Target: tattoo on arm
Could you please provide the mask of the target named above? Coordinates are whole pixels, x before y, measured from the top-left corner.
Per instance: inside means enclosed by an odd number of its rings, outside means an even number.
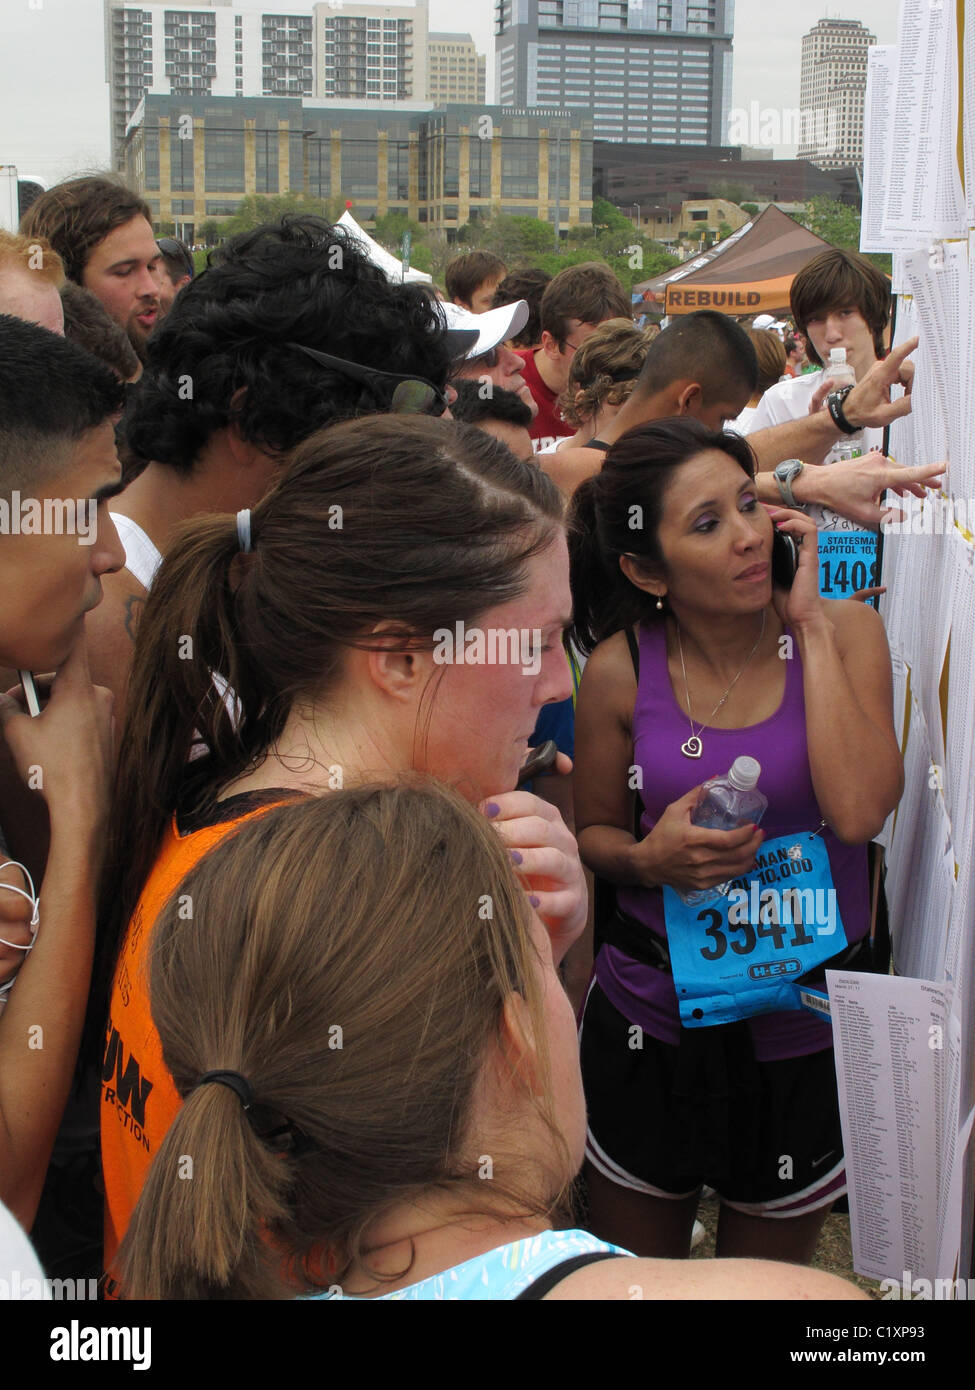
[[[145,605],[145,599],[133,593],[127,596],[125,600],[125,616],[124,623],[126,633],[134,646],[136,638],[136,632],[141,612]]]

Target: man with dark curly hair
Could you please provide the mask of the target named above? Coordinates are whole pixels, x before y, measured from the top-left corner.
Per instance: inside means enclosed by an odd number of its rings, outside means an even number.
[[[181,291],[165,321],[149,341],[145,372],[129,404],[123,426],[126,448],[146,465],[118,500],[112,512],[126,551],[126,568],[105,583],[105,601],[88,625],[93,678],[114,691],[116,717],[121,725],[137,623],[154,576],[176,527],[199,513],[235,512],[255,505],[275,480],[293,447],[317,430],[344,418],[394,409],[422,409],[438,415],[448,406],[447,383],[452,350],[444,322],[430,296],[419,286],[390,284],[343,230],[312,216],[292,216],[233,238],[210,256],[209,268]]]

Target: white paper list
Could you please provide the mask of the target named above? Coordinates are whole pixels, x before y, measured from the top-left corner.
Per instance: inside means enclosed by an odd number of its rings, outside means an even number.
[[[915,234],[883,230],[885,195],[891,176],[891,165],[894,152],[893,126],[899,51],[895,45],[875,45],[868,50],[864,113],[863,186],[860,251],[864,253],[878,253],[917,249],[920,238]],[[894,285],[894,292],[899,292],[899,286]]]
[[[891,146],[882,233],[916,233],[922,243],[927,239],[965,235],[965,205],[958,165],[956,136],[958,107],[957,42],[954,3],[935,4],[930,0],[902,0],[898,38],[898,61]]]
[[[830,998],[844,1147],[846,1156],[854,1269],[864,1277],[901,1279],[905,1270],[914,1278],[945,1277],[950,1271],[937,1269],[944,1140],[945,1092],[945,1047],[949,1011],[945,988],[926,981],[828,970],[827,985]]]

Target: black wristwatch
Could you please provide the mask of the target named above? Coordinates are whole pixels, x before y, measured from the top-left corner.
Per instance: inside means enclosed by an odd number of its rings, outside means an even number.
[[[847,435],[858,433],[861,427],[850,424],[843,410],[843,405],[850,392],[855,388],[851,385],[847,385],[829,394],[826,398],[826,405],[834,423],[841,432]]]

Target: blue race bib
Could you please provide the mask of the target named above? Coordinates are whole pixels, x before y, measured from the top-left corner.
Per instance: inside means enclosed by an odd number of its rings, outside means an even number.
[[[822,530],[817,533],[820,575],[820,593],[824,598],[841,599],[850,597],[853,593],[878,584],[878,536],[876,532]]]
[[[741,1020],[757,1014],[803,1008],[795,982],[843,950],[847,942],[825,844],[819,834],[802,832],[764,842],[757,857],[757,867],[747,876],[734,880],[725,893],[703,905],[685,903],[677,892],[665,884],[663,894],[669,951],[682,1026],[703,1027]]]

